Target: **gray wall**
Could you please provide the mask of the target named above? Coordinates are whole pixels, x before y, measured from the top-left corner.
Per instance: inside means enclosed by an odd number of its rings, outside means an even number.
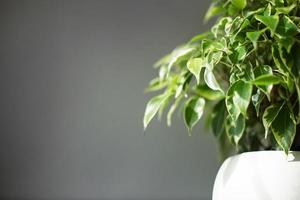
[[[175,118],[173,128],[168,128],[164,123],[153,122],[144,136],[142,128],[142,117],[146,102],[152,95],[142,93],[148,81],[158,73],[150,66],[160,57],[195,34],[208,28],[201,22],[210,1],[189,0],[142,1],[138,0],[116,1],[9,1],[0,1],[0,125],[1,138],[0,143],[0,198],[5,199],[9,198],[50,199],[184,199],[210,199],[213,181],[218,165],[214,140],[201,124],[196,127],[192,137],[188,137],[182,120]]]

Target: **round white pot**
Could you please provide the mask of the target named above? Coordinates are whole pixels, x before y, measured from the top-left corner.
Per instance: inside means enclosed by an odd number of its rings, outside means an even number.
[[[300,200],[300,152],[292,152],[287,156],[281,151],[259,151],[257,152],[250,152],[230,157],[223,163],[218,173],[214,184],[213,195],[213,200]]]

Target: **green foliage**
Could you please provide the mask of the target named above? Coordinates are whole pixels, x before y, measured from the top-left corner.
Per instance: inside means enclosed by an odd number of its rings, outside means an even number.
[[[205,100],[203,98],[199,97],[200,98],[194,97],[187,101],[184,110],[184,119],[186,126],[188,129],[188,130],[190,134],[193,127],[199,120],[202,116],[205,104]]]
[[[210,31],[197,35],[185,44],[177,48],[157,62],[155,66],[160,74],[150,82],[147,91],[164,91],[160,95],[153,97],[147,104],[144,119],[144,127],[146,127],[153,117],[168,108],[167,123],[171,126],[171,117],[181,104],[184,108],[177,111],[183,112],[183,117],[189,133],[206,111],[214,135],[219,143],[222,153],[231,152],[230,148],[241,152],[268,149],[282,149],[287,153],[292,147],[296,132],[296,128],[300,122],[300,6],[300,2],[295,0],[214,0],[206,14],[205,21],[217,16],[219,16]]]

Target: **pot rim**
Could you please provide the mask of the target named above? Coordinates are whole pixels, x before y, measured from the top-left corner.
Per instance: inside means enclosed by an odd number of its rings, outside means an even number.
[[[284,151],[280,150],[263,150],[259,151],[253,151],[245,152],[233,155],[228,157],[226,160],[236,157],[245,157],[258,155],[267,154],[277,154],[279,156],[285,156],[287,159],[287,161],[300,161],[300,151],[289,151],[288,155],[286,155]]]

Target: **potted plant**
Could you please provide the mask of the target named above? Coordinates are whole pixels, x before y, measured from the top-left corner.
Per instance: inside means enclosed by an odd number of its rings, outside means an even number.
[[[209,31],[194,37],[186,43],[178,47],[160,60],[154,65],[160,74],[149,83],[148,91],[163,91],[149,101],[146,107],[144,118],[144,129],[156,114],[161,115],[167,107],[167,124],[171,125],[172,115],[177,108],[183,113],[183,119],[190,135],[194,126],[200,119],[205,111],[207,120],[218,143],[222,154],[225,158],[234,153],[238,154],[228,158],[222,165],[216,178],[213,194],[213,200],[236,200],[247,199],[251,200],[284,199],[295,200],[300,198],[300,164],[299,160],[300,120],[300,2],[296,0],[215,0],[208,9],[205,20],[218,16],[216,22]]]

